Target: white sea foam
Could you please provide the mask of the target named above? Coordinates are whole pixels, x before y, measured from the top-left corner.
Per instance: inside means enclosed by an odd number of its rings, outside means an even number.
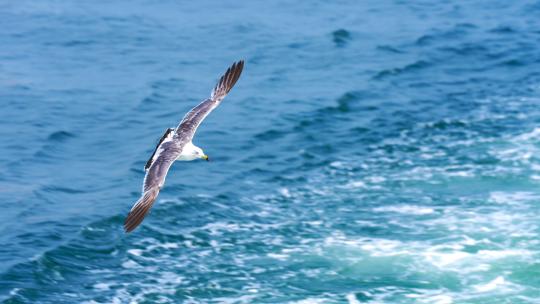
[[[484,284],[479,284],[472,287],[478,292],[488,292],[493,290],[501,286],[506,284],[504,277],[500,276],[489,282]]]
[[[304,299],[299,301],[293,302],[291,303],[298,304],[323,304],[327,302],[327,300],[326,299],[314,298],[307,298],[309,299]]]
[[[104,290],[109,290],[111,285],[106,283],[97,283],[93,285],[93,288],[97,290],[106,291]]]
[[[253,295],[240,295],[242,296],[232,297],[220,297],[213,299],[213,302],[217,303],[232,304],[249,304],[254,302],[255,296]],[[190,302],[192,303],[200,303],[202,302],[196,301]]]
[[[471,257],[471,254],[466,252],[460,251],[453,251],[443,252],[429,248],[423,255],[427,261],[439,268],[447,268],[453,264],[463,261],[463,260]]]
[[[370,176],[366,178],[368,179],[367,180],[372,183],[382,183],[386,181],[387,179],[385,177],[379,176]]]
[[[9,293],[11,297],[12,296],[16,296],[20,290],[20,288],[15,288],[11,289]]]
[[[129,249],[127,252],[130,254],[137,256],[141,256],[143,252],[143,250],[139,249]]]
[[[177,274],[177,273],[169,271],[162,271],[158,274],[160,274],[160,276],[157,281],[162,285],[178,285],[184,282],[184,277]]]
[[[287,198],[291,197],[291,194],[288,188],[280,188],[279,190],[280,194]]]
[[[540,141],[540,127],[536,127],[538,128],[534,128],[532,131],[524,133],[515,137],[516,140],[519,141],[524,141],[528,142],[533,140]]]
[[[495,191],[490,193],[489,201],[499,204],[517,204],[529,201],[538,200],[540,197],[538,194],[531,192],[523,192],[525,191],[517,192],[505,192]]]
[[[402,205],[400,206],[389,206],[377,207],[373,209],[373,211],[378,212],[392,212],[404,214],[418,215],[422,215],[431,214],[435,212],[435,210],[431,208],[427,207],[418,206],[412,205]]]
[[[448,176],[457,177],[473,177],[474,175],[474,173],[469,171],[449,171],[451,172],[446,172],[447,177]]]
[[[440,304],[452,304],[453,302],[453,298],[449,295],[439,294],[441,295],[436,295],[425,298],[420,300],[421,303]]]
[[[282,260],[287,260],[289,257],[289,255],[287,254],[268,253],[267,256],[275,259]]]
[[[362,181],[352,181],[348,183],[343,187],[348,188],[365,188],[368,186]]]
[[[122,267],[127,269],[131,269],[140,267],[140,265],[136,263],[136,262],[132,260],[127,260],[129,261],[126,261],[122,263]]]
[[[349,304],[360,304],[361,302],[356,298],[355,294],[351,293],[350,293],[346,295],[346,298]]]
[[[533,255],[532,251],[521,249],[505,249],[503,250],[480,250],[476,253],[484,259],[498,259],[510,257],[517,256],[521,258],[526,258]]]

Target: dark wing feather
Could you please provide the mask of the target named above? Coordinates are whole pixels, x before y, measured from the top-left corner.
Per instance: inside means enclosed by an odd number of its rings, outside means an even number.
[[[157,187],[161,188],[165,181],[166,176],[171,165],[181,153],[184,143],[174,140],[172,141],[166,141],[161,144],[158,149],[154,158],[155,159],[146,173],[143,185],[143,193],[147,191],[152,188]]]
[[[149,211],[156,199],[160,189],[157,186],[143,193],[141,197],[132,208],[129,213],[125,220],[124,225],[124,230],[128,233],[134,230],[143,220]]]
[[[151,156],[146,163],[144,168],[147,170],[149,169],[152,163],[154,157],[159,147],[162,143],[174,130],[173,128],[168,128],[163,135],[156,146],[156,147]]]
[[[210,112],[219,105],[221,101],[233,87],[239,78],[243,69],[244,63],[242,60],[235,63],[230,67],[227,70],[223,76],[222,76],[213,90],[210,98],[203,101],[189,112],[187,113],[179,125],[176,130],[176,134],[186,140],[186,142],[191,141],[199,125]]]
[[[239,78],[242,72],[244,64],[243,60],[235,63],[230,67],[229,67],[225,73],[220,79],[214,88],[211,95],[211,99],[219,102],[225,97],[235,84]]]
[[[132,208],[127,217],[124,223],[124,228],[126,232],[131,232],[141,223],[153,205],[165,180],[167,174],[170,167],[182,150],[183,146],[180,142],[174,141],[162,141],[162,142],[155,151],[156,156],[146,173],[143,185],[143,193],[141,197]]]

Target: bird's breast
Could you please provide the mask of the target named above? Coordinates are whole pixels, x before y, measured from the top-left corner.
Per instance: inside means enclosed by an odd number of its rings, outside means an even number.
[[[177,158],[177,160],[182,161],[191,161],[196,159],[197,158],[196,155],[190,153],[186,153],[183,151]]]

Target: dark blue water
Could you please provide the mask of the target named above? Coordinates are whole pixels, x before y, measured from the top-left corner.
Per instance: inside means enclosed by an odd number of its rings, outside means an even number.
[[[450,4],[439,1],[304,1],[284,2],[68,1],[1,1],[0,11],[0,301],[11,303],[540,303],[540,3],[536,1],[472,1]],[[195,140],[214,161],[175,163],[153,211],[136,232],[126,236],[122,230],[123,219],[139,195],[146,161],[164,129],[175,126],[187,110],[208,96],[217,79],[234,60],[246,59],[243,76],[220,107],[202,125]]]

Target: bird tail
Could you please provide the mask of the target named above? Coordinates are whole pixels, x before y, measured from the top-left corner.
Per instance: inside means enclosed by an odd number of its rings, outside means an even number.
[[[235,84],[239,78],[244,66],[244,61],[240,59],[240,61],[233,63],[233,65],[229,67],[223,76],[222,76],[213,90],[211,94],[211,99],[217,101],[221,101],[225,97]]]
[[[159,187],[153,187],[146,191],[145,191],[141,197],[135,204],[130,211],[124,223],[124,228],[126,233],[133,231],[143,220],[155,201],[159,193]]]

